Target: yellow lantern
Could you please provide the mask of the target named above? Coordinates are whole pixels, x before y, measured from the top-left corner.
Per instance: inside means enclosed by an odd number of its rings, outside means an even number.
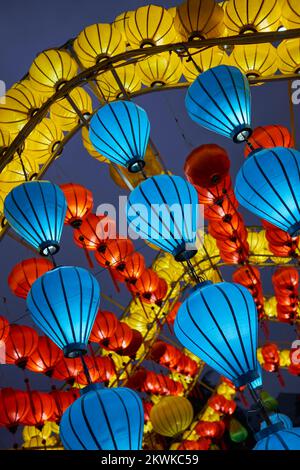
[[[212,408],[208,406],[205,410],[201,418],[202,421],[211,422],[215,422],[220,421],[220,414],[217,412]]]
[[[279,352],[280,362],[280,367],[289,367],[291,365],[290,350],[283,350]]]
[[[128,22],[130,16],[134,14],[134,11],[125,11],[116,17],[112,24],[114,25],[116,29],[120,32],[126,45],[129,50],[129,45],[126,34],[126,26]]]
[[[33,438],[36,437],[40,437],[41,439],[45,439],[49,438],[52,432],[52,423],[48,422],[46,422],[42,428],[43,429],[38,429],[37,427],[33,426],[24,426],[22,433],[22,436],[24,441],[28,441]]]
[[[295,39],[290,39],[282,41],[278,46],[277,51],[279,58],[279,69],[283,74],[287,74],[300,73],[300,38],[293,38]]]
[[[265,315],[269,318],[276,318],[277,316],[277,302],[276,297],[273,296],[268,299],[265,299],[264,305],[264,309]]]
[[[270,76],[274,75],[278,68],[278,58],[276,48],[270,44],[266,44],[240,45],[236,45],[230,57],[230,64],[237,67],[249,78],[254,78]]]
[[[15,156],[14,158],[5,168],[0,174],[0,191],[4,197],[16,186],[26,181],[22,164],[18,156]],[[38,174],[39,169],[37,164],[34,160],[30,160],[23,156],[22,155],[22,160],[27,178],[29,180],[35,179]]]
[[[23,449],[30,449],[32,448],[38,450],[47,450],[48,447],[53,447],[56,445],[57,441],[55,437],[50,437],[46,439],[43,439],[43,438],[39,436],[34,436],[36,437],[33,437],[29,440],[24,442],[22,446]]]
[[[282,5],[282,22],[286,29],[295,29],[300,27],[300,4],[299,0],[283,0]]]
[[[215,67],[219,65],[228,65],[229,61],[228,57],[225,51],[221,49],[217,46],[200,51],[196,49],[190,49],[189,51],[193,59],[185,58],[183,60],[183,74],[187,81],[192,82],[197,78],[199,74],[211,68]]]
[[[11,136],[16,136],[30,119],[38,110],[42,104],[42,100],[38,93],[32,89],[27,85],[28,80],[25,80],[14,85],[5,95],[5,103],[0,106],[0,127],[9,132]]]
[[[204,39],[223,36],[225,30],[224,19],[224,10],[213,0],[187,0],[177,7],[177,12],[174,21],[175,28],[184,41],[196,39]]]
[[[75,76],[76,76],[78,67],[76,62],[67,51],[62,51],[55,49],[51,49],[44,51],[38,55],[32,64],[29,70],[30,81],[33,88],[39,92],[50,96],[56,92],[60,87]]]
[[[132,48],[140,48],[158,45],[168,44],[174,42],[176,38],[176,32],[173,23],[173,18],[167,10],[160,6],[153,5],[143,6],[134,11],[125,24],[125,30],[128,42]]]
[[[187,429],[191,423],[193,418],[193,408],[190,402],[186,398],[177,396],[168,396],[163,398],[151,409],[150,416],[154,431],[164,436],[173,437],[181,433]]]
[[[70,131],[80,123],[80,118],[67,99],[62,99],[53,104],[50,109],[50,118],[64,131]],[[88,117],[92,112],[92,102],[91,98],[87,92],[83,88],[79,87],[70,92],[70,96],[73,101],[84,117]]]
[[[64,137],[62,130],[56,125],[54,121],[48,118],[44,118],[35,128],[27,138],[25,142],[24,156],[29,160],[34,160],[37,164],[42,165],[48,161],[51,156],[59,147]]]
[[[281,9],[278,0],[228,0],[225,10],[225,17],[224,19],[229,35],[244,34],[256,32],[261,32],[276,31],[280,25],[281,13]]]
[[[262,353],[262,348],[258,348],[257,351],[257,358],[259,363],[262,364],[264,363],[264,359]]]
[[[86,68],[88,68],[93,66],[103,59],[125,52],[126,48],[126,45],[121,33],[114,25],[106,24],[94,24],[87,27],[82,31],[79,34],[74,42],[74,50],[82,65]]]
[[[83,127],[82,132],[82,139],[83,145],[90,155],[100,162],[110,163],[109,162],[104,156],[103,156],[96,151],[93,146],[90,140],[89,136],[89,132],[87,128],[85,127]]]
[[[116,100],[117,99],[123,97],[123,93],[115,77],[111,71],[108,71],[98,76],[96,80],[97,81],[97,85],[101,94],[106,101]],[[115,68],[115,71],[119,78],[127,94],[131,94],[141,89],[141,80],[136,71],[136,66],[133,64],[129,64],[124,66]]]
[[[247,230],[247,241],[249,245],[249,254],[251,263],[255,263],[259,264],[267,261],[268,257],[267,241],[265,237],[265,230],[258,232],[251,230]]]
[[[168,9],[167,10],[169,14],[170,14],[172,18],[175,18],[177,12],[177,8],[176,7],[172,7]]]
[[[137,72],[143,84],[149,87],[151,87],[175,84],[179,82],[182,74],[182,64],[181,60],[176,53],[172,52],[164,52],[147,58],[137,63]]]

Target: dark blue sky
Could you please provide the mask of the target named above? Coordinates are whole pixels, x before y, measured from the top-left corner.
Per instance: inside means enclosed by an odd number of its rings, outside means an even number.
[[[92,0],[54,0],[50,2],[13,0],[1,2],[0,29],[0,79],[5,81],[8,88],[15,82],[23,77],[37,53],[45,49],[64,44],[69,37],[74,37],[87,25],[99,22],[110,22],[123,11],[145,5],[145,1],[131,0],[96,1]],[[151,123],[151,136],[158,147],[168,168],[174,173],[181,175],[185,158],[192,148],[205,143],[216,143],[225,147],[230,155],[232,168],[231,172],[233,179],[243,160],[243,147],[233,144],[228,140],[201,129],[188,118],[184,105],[185,90],[179,90],[152,94],[136,100],[148,112]],[[96,206],[101,203],[117,203],[120,190],[109,177],[107,166],[92,159],[83,148],[79,134],[68,145],[61,156],[47,173],[47,177],[58,184],[73,181],[84,185],[93,191]],[[252,87],[253,103],[253,126],[271,124],[280,124],[289,126],[289,110],[287,82]],[[26,315],[24,302],[13,297],[7,288],[7,276],[14,265],[24,258],[31,257],[32,253],[6,236],[0,245],[0,263],[1,267],[0,290],[0,313],[8,316],[11,323]],[[58,263],[87,266],[83,253],[73,245],[71,238],[71,229],[66,228],[63,237],[62,248],[58,256]],[[24,374],[13,366],[0,366],[0,386],[24,387]],[[97,276],[103,292],[112,296],[125,306],[130,299],[126,290],[117,296],[106,272]],[[271,330],[271,339],[285,341],[287,349],[295,336],[292,328],[286,325],[274,325]],[[33,386],[45,390],[49,389],[49,380],[38,375],[26,372]],[[280,391],[276,377],[269,374],[266,381],[267,390],[276,395]],[[266,295],[272,293],[270,280],[273,269],[263,269],[263,281]],[[285,391],[297,392],[299,380],[284,373],[287,385]],[[6,431],[0,429],[0,448],[9,446],[13,441]],[[166,8],[181,3],[178,1],[163,0],[158,1],[153,0],[152,4],[163,4]],[[257,219],[241,210],[247,223],[259,224]],[[120,316],[121,311],[104,301],[102,307],[111,309]],[[20,323],[32,324],[28,314]],[[225,278],[230,281],[231,270],[227,270]],[[1,304],[3,296],[7,298],[7,304]],[[299,124],[299,112],[296,106],[297,123]],[[140,240],[136,246],[143,245]]]

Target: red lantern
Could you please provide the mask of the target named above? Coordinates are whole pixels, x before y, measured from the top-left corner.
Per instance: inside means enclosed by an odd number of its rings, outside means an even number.
[[[105,346],[107,346],[108,342],[106,342],[107,338],[112,337],[115,333],[119,323],[117,318],[113,312],[99,310],[91,332],[90,339],[91,342],[100,343],[100,342]]]
[[[74,230],[74,240],[76,245],[89,251],[101,250],[105,250],[107,242],[110,238],[116,238],[115,228],[115,224],[113,220],[104,215],[100,215],[98,216],[90,212],[83,220],[81,225],[78,229]]]
[[[85,362],[87,366],[89,372],[90,378],[92,383],[95,383],[101,381],[101,370],[99,367],[99,363],[97,362],[95,357],[90,356],[86,356],[85,358]],[[82,370],[78,375],[75,382],[81,385],[85,385],[85,386],[89,384],[85,372]]]
[[[145,261],[143,255],[137,252],[133,252],[132,254],[128,256],[124,263],[124,269],[118,271],[119,276],[124,279],[127,283],[131,284],[135,284],[137,280],[142,274],[145,269]]]
[[[181,302],[176,302],[170,313],[168,314],[167,318],[167,322],[169,325],[173,325],[177,314],[179,309],[181,305]]]
[[[145,423],[146,421],[147,423],[150,419],[150,414],[151,410],[153,407],[153,403],[143,400],[144,416]]]
[[[209,450],[211,444],[211,440],[206,438],[201,438],[196,441],[188,440],[183,440],[178,448],[178,450],[201,451],[205,451]]]
[[[65,224],[71,225],[74,228],[79,228],[81,225],[83,220],[91,211],[93,207],[93,196],[91,192],[83,186],[78,184],[71,183],[67,184],[59,185],[65,196],[67,203],[67,210],[65,218]]]
[[[107,344],[106,348],[117,353],[118,354],[122,354],[125,349],[129,346],[133,338],[133,332],[131,328],[125,323],[121,322],[119,322],[117,327],[113,336],[107,338]]]
[[[8,284],[12,293],[18,297],[26,299],[31,287],[35,280],[47,272],[53,269],[53,263],[45,258],[31,258],[22,261],[15,266],[12,270],[8,277]]]
[[[19,390],[15,390],[12,388],[2,388],[0,391],[0,425],[4,426],[8,429],[13,433],[17,430],[18,425],[23,422],[29,410],[29,402],[28,397],[26,392]]]
[[[292,267],[284,267],[276,270],[272,277],[272,280],[274,287],[278,293],[280,293],[284,295],[288,295],[298,293],[299,281],[299,275],[297,269]]]
[[[236,403],[232,400],[227,400],[224,396],[217,394],[216,394],[208,400],[208,405],[212,408],[217,412],[224,414],[232,415],[234,412],[236,408]]]
[[[59,424],[62,416],[67,408],[78,398],[80,397],[79,389],[73,389],[66,391],[64,391],[53,389],[50,394],[54,400],[55,404],[54,411],[52,415],[51,420]]]
[[[234,195],[234,191],[233,191],[231,179],[230,174],[224,178],[222,182],[213,187],[208,188],[204,188],[196,185],[196,188],[198,195],[199,204],[210,205],[220,204],[220,202],[227,198],[231,199]]]
[[[294,148],[294,142],[292,137],[289,131],[286,127],[278,125],[270,125],[268,126],[262,126],[255,128],[250,138],[248,139],[250,144],[252,145],[253,149],[268,148],[281,147],[285,147]],[[253,150],[246,144],[244,153],[246,158]]]
[[[273,245],[269,243],[269,249],[273,255],[277,256],[278,257],[287,257],[298,258],[298,255],[296,251],[297,250],[297,246],[298,245],[294,244],[291,246],[281,245],[283,246]]]
[[[134,251],[134,246],[130,239],[118,239],[116,240],[107,240],[106,247],[104,251],[96,251],[95,256],[97,261],[100,266],[105,267],[110,267],[121,271],[125,269],[125,264],[128,258]]]
[[[225,240],[229,239],[233,240],[236,239],[240,239],[246,242],[247,236],[247,232],[244,225],[242,218],[239,214],[236,213],[226,218],[219,220],[213,220],[209,221],[208,232],[215,238],[219,240]]]
[[[143,342],[143,338],[142,334],[138,331],[134,329],[132,329],[133,336],[131,341],[127,347],[122,350],[122,355],[124,356],[128,356],[134,360],[137,352],[140,348]]]
[[[232,252],[220,251],[220,255],[223,261],[228,264],[244,264],[247,259],[248,255],[247,251],[243,250],[242,250],[238,252]]]
[[[249,248],[249,246],[247,242],[243,242],[238,239],[234,241],[228,239],[226,240],[217,240],[217,245],[220,251],[220,253],[229,252],[234,252],[241,253],[247,246],[247,252]]]
[[[17,325],[11,325],[10,328],[9,334],[6,341],[6,364],[14,364],[21,368],[25,368],[29,357],[33,354],[36,349],[38,345],[38,335],[36,331],[32,328],[27,326]]]
[[[58,380],[65,381],[71,385],[73,385],[77,378],[77,377],[81,372],[83,368],[80,358],[64,358],[58,362],[55,367],[52,377]]]
[[[36,372],[42,373],[50,377],[52,376],[55,367],[58,363],[63,357],[63,353],[49,338],[45,336],[38,337],[38,344],[36,349],[30,356],[26,365],[27,369]]]
[[[164,278],[159,278],[159,283],[157,288],[152,294],[150,299],[144,298],[145,303],[154,303],[158,306],[161,307],[166,296],[168,292],[168,285]]]
[[[203,145],[195,149],[190,153],[185,162],[184,169],[185,174],[189,182],[196,186],[207,188],[212,187],[220,183],[228,174],[230,166],[230,161],[225,149],[214,144],[206,144],[208,145]]]
[[[100,356],[102,357],[96,356],[95,359],[97,363],[98,367],[100,371],[100,381],[108,383],[111,379],[113,377],[116,375],[116,371],[114,362],[112,358],[108,356]]]
[[[232,279],[233,277],[233,282],[238,283],[250,289],[258,288],[262,286],[261,285],[260,273],[258,269],[252,266],[245,266],[237,269],[233,274]]]
[[[216,204],[209,206],[208,205],[204,206],[204,217],[209,220],[220,221],[222,218],[225,222],[231,219],[234,214],[237,214],[238,203],[237,198],[233,197],[230,200],[225,198],[219,203],[221,204]]]
[[[9,334],[10,326],[8,321],[5,317],[1,316],[0,317],[0,345],[2,341],[3,342],[5,343]]]
[[[158,341],[151,347],[151,358],[160,364],[172,369],[176,367],[182,356],[182,354],[180,350],[169,344],[162,341]]]
[[[268,367],[273,368],[274,371],[277,371],[279,367],[280,362],[280,358],[278,349],[277,345],[273,343],[271,343],[264,345],[261,349],[261,351],[264,361],[263,367],[268,371]]]
[[[159,285],[159,278],[155,271],[154,271],[150,268],[144,271],[134,286],[134,291],[138,293],[141,297],[147,300],[151,299],[153,293],[155,292]]]
[[[199,421],[195,428],[196,433],[201,437],[206,437],[211,438],[218,439],[222,437],[225,431],[225,425],[223,421],[211,422]]]
[[[25,419],[22,420],[22,424],[30,426],[34,426],[39,427],[43,426],[45,422],[51,420],[52,416],[55,411],[55,402],[53,398],[49,393],[34,391],[28,391],[29,409],[26,415]]]

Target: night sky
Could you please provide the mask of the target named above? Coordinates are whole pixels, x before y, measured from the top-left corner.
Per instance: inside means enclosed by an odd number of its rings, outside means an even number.
[[[104,1],[52,0],[46,3],[36,0],[1,2],[0,25],[0,79],[5,81],[7,89],[15,82],[21,79],[28,70],[36,54],[46,49],[64,44],[69,38],[74,37],[86,26],[98,22],[112,22],[117,15],[128,9],[132,10],[147,3],[140,0],[122,0]],[[205,143],[215,143],[225,147],[229,153],[231,161],[231,175],[234,180],[237,171],[243,162],[243,146],[235,145],[227,139],[200,128],[188,118],[184,105],[185,89],[150,94],[136,100],[148,113],[151,123],[151,136],[158,148],[166,165],[174,174],[183,175],[183,166],[186,157],[193,148]],[[122,192],[109,177],[108,166],[91,158],[82,145],[80,132],[66,147],[61,157],[55,161],[45,176],[57,184],[74,182],[84,185],[94,193],[95,208],[99,203],[111,203],[117,205],[119,196]],[[32,252],[6,236],[0,244],[0,264],[1,268],[0,287],[0,314],[6,315],[10,322],[33,325],[26,309],[25,302],[13,296],[7,287],[7,276],[15,264],[23,259],[34,256]],[[287,81],[260,86],[252,87],[253,105],[253,126],[273,124],[281,124],[289,127],[289,107]],[[66,226],[62,239],[61,250],[57,257],[58,264],[88,266],[83,252],[72,243],[72,229]],[[297,393],[300,380],[283,371],[286,386],[284,390],[280,388],[276,375],[264,374],[265,389],[275,396],[282,392],[289,393]],[[95,266],[95,272],[103,292],[110,295],[122,305],[126,306],[130,300],[127,290],[123,289],[120,294],[116,294],[108,273]],[[14,366],[2,365],[0,369],[0,387],[9,386],[24,388],[24,373]],[[289,348],[295,337],[294,328],[283,324],[272,324],[270,339],[278,342],[281,348]],[[33,388],[49,390],[51,384],[48,378],[26,371]],[[265,296],[272,294],[271,278],[274,268],[263,268],[262,275]],[[8,448],[15,441],[6,430],[0,429],[0,448]],[[259,220],[241,208],[246,224],[260,225]],[[119,317],[123,310],[102,299],[101,308],[112,309]],[[161,4],[167,8],[177,5],[180,1],[163,0],[159,1],[152,0],[153,4]],[[142,248],[149,264],[154,255],[152,251]],[[231,280],[232,269],[225,270],[225,280]],[[144,243],[140,240],[135,243],[137,248],[144,247]],[[299,111],[295,106],[297,124],[299,124]],[[300,135],[298,131],[298,142],[300,142]]]

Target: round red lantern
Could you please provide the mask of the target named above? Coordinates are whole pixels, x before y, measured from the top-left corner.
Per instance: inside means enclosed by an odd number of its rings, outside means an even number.
[[[35,280],[47,272],[53,269],[53,263],[46,258],[31,258],[22,261],[15,266],[12,270],[8,277],[8,284],[12,293],[18,297],[26,299],[31,287]]]
[[[119,323],[117,318],[114,313],[109,311],[99,310],[91,332],[90,339],[91,342],[100,343],[100,342],[105,346],[107,346],[108,342],[105,342],[106,339],[112,337],[115,333]]]
[[[213,144],[206,144],[208,145],[203,145],[193,150],[186,159],[184,167],[184,172],[189,182],[197,186],[207,188],[212,187],[220,183],[228,174],[230,167],[230,161],[227,152],[223,148]]]
[[[39,372],[51,377],[54,371],[55,367],[58,363],[63,357],[62,350],[57,347],[49,338],[45,336],[38,337],[38,344],[36,349],[29,357],[26,366],[26,368],[34,372]]]
[[[93,205],[93,197],[92,192],[87,189],[79,184],[70,183],[59,185],[65,196],[67,203],[67,210],[65,218],[65,224],[71,225],[74,228],[79,228],[81,225],[84,218],[92,211]]]
[[[14,364],[21,368],[25,368],[29,357],[33,354],[36,349],[38,345],[38,335],[36,331],[32,328],[27,326],[21,325],[11,325],[10,328],[9,334],[6,341],[6,364]]]

